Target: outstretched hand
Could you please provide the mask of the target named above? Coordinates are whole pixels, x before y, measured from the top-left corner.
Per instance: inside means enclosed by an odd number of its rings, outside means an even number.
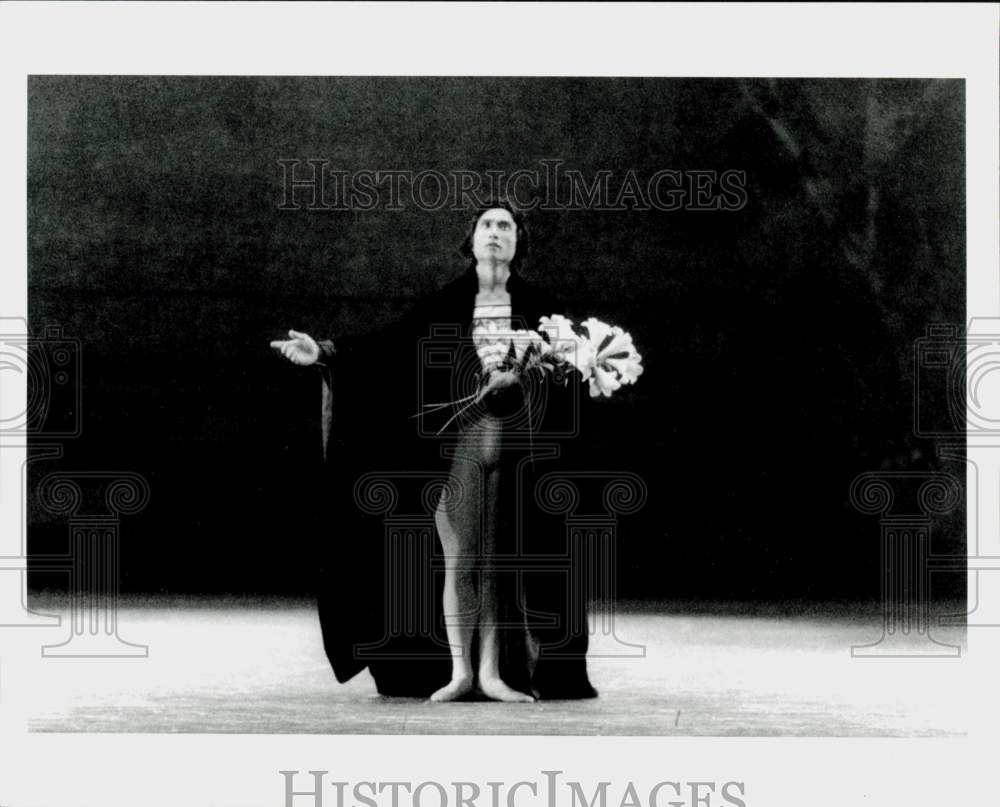
[[[313,364],[320,358],[320,349],[315,340],[307,334],[289,329],[288,334],[289,340],[275,340],[270,342],[270,346],[278,350],[287,359],[295,364],[305,366]]]

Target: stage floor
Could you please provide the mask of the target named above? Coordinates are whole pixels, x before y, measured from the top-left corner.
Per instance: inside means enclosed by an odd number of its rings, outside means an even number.
[[[312,603],[188,598],[152,605],[130,602],[119,611],[119,635],[127,641],[148,646],[148,658],[39,658],[30,689],[28,729],[39,732],[386,734],[514,734],[773,736],[951,736],[965,734],[969,719],[964,709],[965,628],[933,628],[935,639],[961,647],[961,657],[852,658],[851,647],[877,641],[883,633],[877,610],[811,609],[809,614],[755,613],[729,605],[697,614],[680,604],[619,610],[615,622],[617,638],[595,634],[590,661],[591,677],[601,696],[595,700],[512,704],[469,702],[448,704],[380,697],[366,672],[345,685],[336,684],[323,654],[317,618]],[[36,597],[30,601],[33,609],[66,615],[59,602]],[[62,627],[41,631],[46,643],[56,644],[70,635],[65,619]],[[931,646],[915,643],[911,652],[920,653]]]

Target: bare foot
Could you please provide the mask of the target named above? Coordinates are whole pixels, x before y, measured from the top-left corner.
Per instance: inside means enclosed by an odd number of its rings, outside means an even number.
[[[430,700],[436,702],[446,702],[456,700],[472,692],[474,685],[474,678],[470,675],[452,679],[450,683],[436,691],[430,696]]]
[[[480,678],[479,683],[479,689],[482,694],[488,698],[499,701],[508,702],[519,702],[528,703],[535,702],[535,698],[531,695],[514,690],[504,683],[499,677],[495,678]]]

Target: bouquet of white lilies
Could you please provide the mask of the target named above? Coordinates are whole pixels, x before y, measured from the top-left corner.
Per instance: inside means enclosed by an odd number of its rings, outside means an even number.
[[[481,331],[475,347],[484,367],[485,383],[477,392],[455,401],[424,405],[424,411],[412,417],[418,417],[449,407],[460,406],[441,431],[464,411],[491,392],[515,383],[519,377],[533,371],[550,374],[555,381],[566,384],[575,373],[582,382],[588,382],[590,397],[609,397],[624,385],[633,384],[643,372],[642,358],[635,348],[630,334],[615,326],[611,326],[592,317],[582,322],[579,328],[562,314],[540,318],[538,330],[509,330],[490,325]]]
[[[643,372],[642,358],[635,348],[630,334],[615,326],[611,326],[592,317],[581,323],[579,331],[571,320],[560,314],[540,318],[538,331],[519,330],[502,334],[492,332],[478,351],[486,370],[517,374],[537,369],[547,373],[556,373],[565,383],[573,372],[578,372],[581,382],[589,382],[590,397],[608,397],[622,386],[634,383]]]

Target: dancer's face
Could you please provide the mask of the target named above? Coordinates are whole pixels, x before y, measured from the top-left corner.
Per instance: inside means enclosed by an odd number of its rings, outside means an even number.
[[[516,224],[510,212],[502,207],[485,211],[478,220],[473,235],[473,253],[478,261],[510,263],[516,252],[517,237]]]

